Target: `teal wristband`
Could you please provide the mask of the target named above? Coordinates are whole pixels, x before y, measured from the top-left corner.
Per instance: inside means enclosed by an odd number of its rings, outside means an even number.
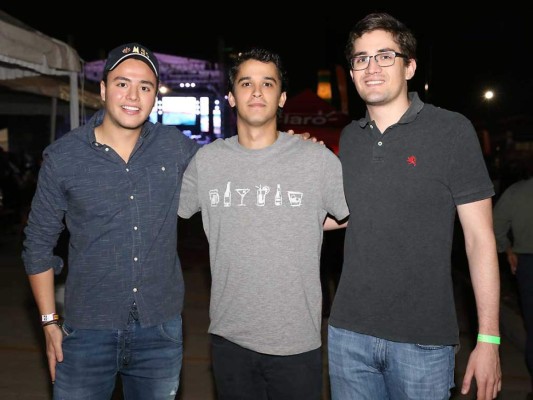
[[[482,334],[478,334],[477,339],[478,342],[482,342],[500,345],[501,339],[499,336],[495,336]]]

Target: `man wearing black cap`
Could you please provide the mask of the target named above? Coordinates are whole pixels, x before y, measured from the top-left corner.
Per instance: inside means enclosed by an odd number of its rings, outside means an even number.
[[[23,260],[41,317],[45,337],[49,367],[54,388],[54,399],[109,399],[112,395],[117,374],[121,375],[124,397],[128,399],[174,399],[178,389],[182,358],[182,311],[184,287],[180,264],[176,251],[178,202],[183,171],[198,148],[197,144],[172,127],[146,122],[155,103],[159,81],[159,64],[153,53],[141,44],[130,43],[113,49],[108,55],[100,88],[104,107],[85,125],[77,128],[50,145],[43,151],[43,162],[25,234]],[[60,328],[60,318],[56,313],[54,293],[54,275],[61,271],[64,262],[52,253],[59,235],[66,225],[70,234],[68,272],[65,295],[65,315]]]

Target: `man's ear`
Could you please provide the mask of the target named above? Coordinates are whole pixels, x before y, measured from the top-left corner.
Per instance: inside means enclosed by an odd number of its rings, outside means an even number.
[[[228,94],[228,102],[229,104],[232,108],[235,107],[236,103],[235,99],[230,91]]]
[[[280,108],[284,108],[283,107],[286,101],[287,95],[286,97],[286,92],[282,92],[280,98],[279,103],[278,101],[278,105]]]
[[[406,67],[405,78],[407,80],[408,80],[412,79],[415,74],[416,68],[417,67],[416,60],[410,58],[409,63]]]
[[[105,104],[106,90],[106,86],[104,81],[102,80],[100,83],[100,94],[102,102],[104,102]]]

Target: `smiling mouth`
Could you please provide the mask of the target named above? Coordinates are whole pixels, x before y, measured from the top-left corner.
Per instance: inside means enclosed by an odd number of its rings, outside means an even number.
[[[384,83],[384,80],[368,80],[370,81],[365,81],[365,84],[370,86],[377,85]]]

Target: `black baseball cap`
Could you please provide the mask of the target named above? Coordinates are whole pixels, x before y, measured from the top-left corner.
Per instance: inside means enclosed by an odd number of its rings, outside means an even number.
[[[107,75],[108,72],[114,69],[123,61],[129,58],[133,58],[138,59],[146,63],[153,71],[157,79],[159,79],[159,64],[157,59],[154,54],[149,49],[142,45],[134,42],[122,45],[115,48],[109,52],[104,69],[104,75]]]

